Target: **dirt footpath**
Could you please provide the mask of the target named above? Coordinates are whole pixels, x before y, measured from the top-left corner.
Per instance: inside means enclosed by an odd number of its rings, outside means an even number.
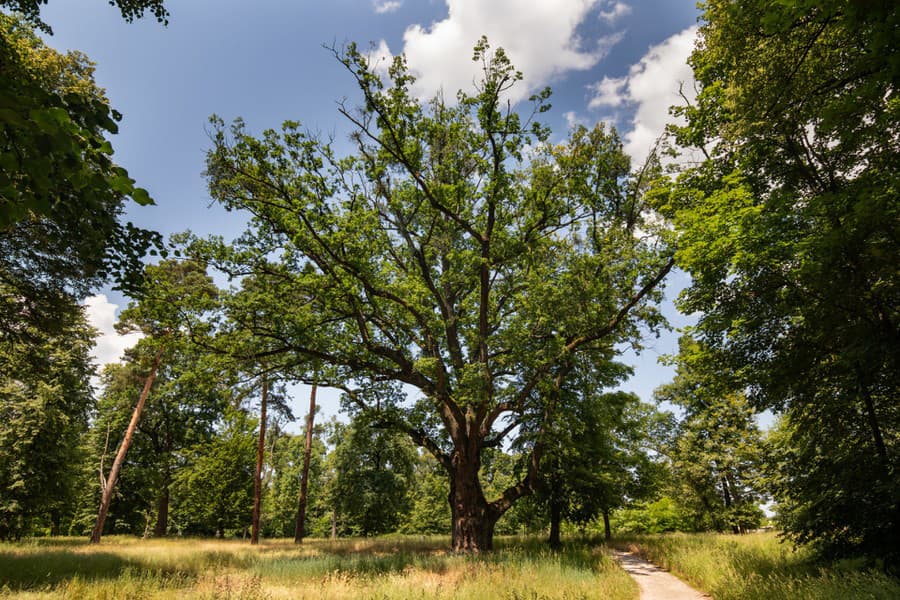
[[[690,600],[709,599],[709,596],[694,589],[673,575],[630,552],[616,551],[615,555],[621,566],[639,585],[641,593],[640,600]]]

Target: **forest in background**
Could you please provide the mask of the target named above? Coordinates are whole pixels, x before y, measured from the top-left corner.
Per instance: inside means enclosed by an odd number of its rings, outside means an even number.
[[[353,46],[335,50],[336,65],[359,83],[360,105],[340,108],[356,129],[357,153],[344,157],[294,123],[255,137],[243,123],[214,120],[206,174],[214,200],[249,215],[247,232],[235,242],[182,235],[168,241],[120,219],[126,201],[152,202],[110,155],[118,116],[94,83],[88,58],[47,48],[30,28],[41,27],[39,2],[7,0],[2,5],[24,16],[2,16],[0,288],[0,538],[60,534],[300,536],[451,533],[455,550],[490,550],[493,534],[544,531],[558,544],[561,526],[636,532],[752,530],[762,523],[761,502],[772,499],[785,534],[829,557],[862,555],[895,567],[898,530],[897,436],[898,259],[896,11],[887,3],[707,3],[692,65],[700,88],[696,102],[674,110],[688,119],[645,165],[631,166],[615,130],[577,127],[555,147],[539,120],[551,95],[541,91],[520,116],[501,100],[522,75],[485,39],[474,50],[485,77],[474,95],[422,105],[409,95],[410,77],[401,56],[386,74],[376,72]],[[693,277],[679,307],[701,317],[673,358],[679,373],[655,398],[680,408],[677,416],[612,388],[628,373],[616,355],[664,325],[657,308],[665,279],[675,264]],[[133,297],[118,326],[145,335],[120,364],[105,369],[97,395],[90,386],[92,338],[78,300],[109,280]],[[284,384],[298,381],[343,389],[350,422],[314,423],[304,478],[305,435],[288,434]],[[123,16],[166,15],[162,2],[120,1]],[[778,424],[763,435],[753,416],[764,408],[777,412]],[[665,159],[679,149],[700,154],[691,162]],[[220,290],[209,273],[228,274],[234,286]]]

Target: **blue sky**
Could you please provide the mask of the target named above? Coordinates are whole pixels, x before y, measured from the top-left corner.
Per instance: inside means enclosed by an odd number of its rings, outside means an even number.
[[[169,0],[170,23],[167,27],[147,18],[128,25],[105,0],[51,0],[41,15],[55,30],[46,42],[60,50],[80,50],[97,63],[95,78],[124,117],[113,143],[117,160],[154,198],[157,206],[129,208],[129,218],[139,225],[168,234],[189,229],[200,235],[235,236],[242,228],[242,218],[211,205],[202,174],[208,142],[206,123],[213,112],[228,121],[240,115],[255,132],[291,119],[344,143],[347,128],[337,110],[338,100],[356,100],[351,79],[325,47],[353,42],[372,51],[374,57],[406,53],[411,68],[420,74],[419,92],[426,97],[441,87],[448,95],[472,82],[471,48],[483,33],[494,47],[503,46],[525,78],[522,96],[549,84],[553,89],[552,109],[544,119],[560,140],[572,124],[608,120],[617,126],[631,155],[640,161],[669,118],[666,107],[677,102],[680,83],[691,89],[690,71],[684,62],[692,46],[698,13],[694,0],[254,0]],[[659,355],[675,350],[677,333],[647,340],[645,353],[626,358],[636,366],[635,376],[624,386],[649,401],[653,388],[671,378],[672,371],[655,363]],[[128,302],[114,291],[101,290],[106,297],[90,300],[89,312],[105,335],[97,352],[100,362],[113,359],[128,341],[115,338],[110,328],[115,308]],[[690,321],[675,312],[670,299],[687,283],[684,274],[670,279],[666,313],[676,328]],[[337,411],[336,393],[321,395],[325,415]],[[298,388],[295,404],[300,415],[307,400],[305,389]]]

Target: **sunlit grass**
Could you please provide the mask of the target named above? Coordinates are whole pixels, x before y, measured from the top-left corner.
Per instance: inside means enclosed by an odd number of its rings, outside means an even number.
[[[586,598],[637,599],[637,586],[615,564],[601,545],[572,541],[561,552],[552,552],[536,539],[497,538],[495,552],[478,555],[455,555],[448,552],[449,540],[443,537],[394,536],[372,539],[322,540],[311,539],[298,546],[287,540],[268,540],[255,547],[241,541],[199,540],[142,540],[124,537],[108,537],[97,547],[80,540],[43,540],[0,545],[0,595],[21,598],[263,598],[496,599],[577,599]]]
[[[815,564],[809,552],[781,542],[775,533],[755,533],[746,535],[698,534],[670,534],[637,536],[622,540],[622,544],[640,552],[645,558],[675,573],[693,585],[711,594],[717,600],[782,599],[849,600],[854,599],[892,600],[900,597],[900,582],[877,571],[860,570],[860,565],[846,562],[825,566]]]

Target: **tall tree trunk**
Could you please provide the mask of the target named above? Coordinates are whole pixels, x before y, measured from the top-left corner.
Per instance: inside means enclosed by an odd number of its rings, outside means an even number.
[[[166,537],[168,529],[168,518],[170,498],[168,474],[158,497],[157,517],[153,532],[153,537]]]
[[[51,513],[50,519],[51,525],[50,534],[52,537],[56,537],[60,535],[61,514],[59,509],[54,509]]]
[[[331,538],[333,539],[337,538],[337,520],[336,511],[332,509],[331,516]]]
[[[726,476],[722,475],[721,474],[720,479],[724,502],[726,509],[730,509],[733,505],[732,498],[728,482]],[[739,528],[734,524],[730,525],[733,534],[740,533]]]
[[[877,415],[873,399],[869,388],[865,380],[861,369],[859,369],[858,376],[861,395],[864,402],[865,410],[867,419],[877,454],[886,475],[889,469],[889,461],[887,452]]]
[[[256,464],[254,478],[254,500],[251,525],[251,545],[256,545],[259,541],[259,535],[262,485],[261,478],[264,454],[267,414],[268,389],[267,374],[263,371],[262,378],[262,389],[260,409],[260,418],[259,433]]]
[[[735,484],[734,479],[731,474],[726,474],[724,477],[730,491],[732,506],[739,507],[742,503],[742,498],[739,492],[739,487]],[[732,525],[732,529],[734,533],[744,534],[746,531],[744,527],[740,522],[737,522]]]
[[[455,450],[451,461],[452,469],[450,476],[450,499],[452,520],[452,551],[457,552],[482,552],[492,550],[493,533],[496,522],[500,515],[486,501],[478,478],[479,460],[478,455],[474,452],[467,453]]]
[[[305,535],[305,524],[308,490],[308,484],[311,454],[311,448],[313,432],[314,418],[316,407],[316,398],[317,386],[314,381],[311,390],[309,412],[307,418],[302,476],[295,527],[294,543],[301,543]]]
[[[609,509],[603,509],[602,513],[603,517],[604,527],[604,535],[606,542],[610,542],[612,538],[611,528],[610,521],[610,513]]]
[[[561,503],[557,497],[552,497],[550,503],[550,530],[548,542],[551,548],[557,549],[561,547],[560,533],[562,516],[562,508]]]
[[[97,518],[89,540],[93,544],[99,543],[117,480],[145,404],[154,380],[165,348],[161,346],[156,355],[150,372],[145,381],[143,388],[122,442],[115,458],[108,477],[104,478],[101,470],[102,496]]]

